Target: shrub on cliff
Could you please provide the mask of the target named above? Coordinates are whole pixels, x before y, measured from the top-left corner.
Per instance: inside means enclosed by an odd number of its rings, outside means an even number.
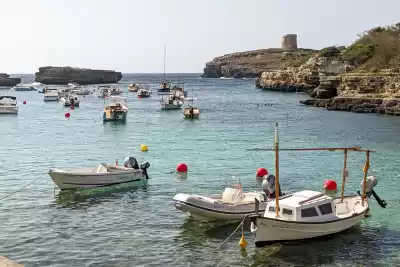
[[[360,69],[381,69],[397,67],[400,62],[400,22],[394,25],[385,27],[377,27],[367,31],[361,35],[359,39],[342,52],[341,59],[345,60],[354,65]]]
[[[332,47],[327,47],[322,49],[319,53],[318,55],[321,57],[334,57],[338,56],[341,52],[340,49],[335,46],[330,46]]]

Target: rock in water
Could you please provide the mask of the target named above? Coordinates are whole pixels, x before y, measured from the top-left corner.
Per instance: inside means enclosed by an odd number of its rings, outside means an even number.
[[[35,73],[35,81],[45,84],[51,84],[62,85],[67,84],[72,81],[76,82],[82,85],[92,84],[115,83],[122,79],[123,75],[119,72],[117,72],[110,70],[96,70],[80,68],[64,67],[58,67],[48,66],[46,67],[40,67],[38,72]]]
[[[22,82],[20,78],[10,78],[8,74],[2,73],[0,73],[0,86],[7,86],[11,87],[16,85]]]

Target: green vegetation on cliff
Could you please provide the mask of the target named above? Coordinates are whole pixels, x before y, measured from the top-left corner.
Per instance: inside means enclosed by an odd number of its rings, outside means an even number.
[[[355,71],[377,71],[381,69],[398,68],[400,61],[400,23],[385,27],[377,27],[367,31],[360,35],[358,40],[356,40],[353,44],[346,48],[342,47],[329,47],[322,49],[319,53],[320,56],[329,57],[336,57],[340,60],[348,62],[356,68]]]

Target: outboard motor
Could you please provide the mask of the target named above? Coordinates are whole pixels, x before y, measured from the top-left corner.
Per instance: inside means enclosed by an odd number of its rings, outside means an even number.
[[[369,198],[372,194],[378,203],[382,208],[386,208],[387,203],[386,202],[385,200],[380,199],[380,198],[375,192],[373,189],[377,184],[377,180],[376,177],[372,176],[368,176],[366,180],[366,194],[368,198]],[[362,189],[363,191],[364,182],[362,179],[360,185],[361,186],[361,190],[356,192],[359,193],[357,194],[361,196]]]
[[[141,162],[140,168],[142,171],[146,178],[147,179],[149,179],[148,172],[147,174],[147,170],[150,166],[150,163],[146,161],[142,163]]]
[[[266,195],[270,198],[276,198],[275,187],[275,176],[271,174],[265,175],[262,183],[262,188]],[[279,187],[279,197],[283,195],[281,191],[280,184]]]

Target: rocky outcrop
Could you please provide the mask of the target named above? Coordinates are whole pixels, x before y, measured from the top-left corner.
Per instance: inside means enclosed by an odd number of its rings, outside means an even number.
[[[218,78],[222,77],[233,78],[255,78],[260,76],[262,72],[267,71],[283,70],[288,67],[299,66],[316,53],[316,50],[308,49],[298,49],[291,51],[285,51],[284,49],[276,48],[272,48],[268,49],[256,50],[229,54],[219,57],[214,58],[211,62],[206,63],[202,77],[209,78]]]
[[[0,86],[11,87],[12,87],[22,82],[20,78],[10,78],[10,76],[9,75],[4,73],[0,73]]]
[[[263,89],[290,92],[309,92],[313,97],[328,98],[336,96],[336,92],[337,80],[331,76],[343,73],[349,70],[352,67],[345,62],[337,61],[327,57],[320,57],[319,55],[315,55],[298,68],[288,68],[284,70],[265,72],[262,73],[260,78],[256,79],[256,87]],[[292,90],[287,90],[288,86]]]
[[[35,72],[35,81],[45,84],[49,84],[62,85],[67,84],[72,81],[76,82],[83,85],[90,84],[115,83],[122,79],[122,75],[121,72],[117,72],[110,70],[96,70],[79,68],[65,67],[57,67],[50,66],[39,68],[39,72]]]
[[[330,110],[349,111],[359,113],[376,113],[392,115],[400,115],[400,71],[393,69],[389,69],[374,73],[346,73],[335,78],[337,82],[337,92],[338,96],[327,99],[313,99],[300,101],[300,103],[317,107],[322,107]]]

